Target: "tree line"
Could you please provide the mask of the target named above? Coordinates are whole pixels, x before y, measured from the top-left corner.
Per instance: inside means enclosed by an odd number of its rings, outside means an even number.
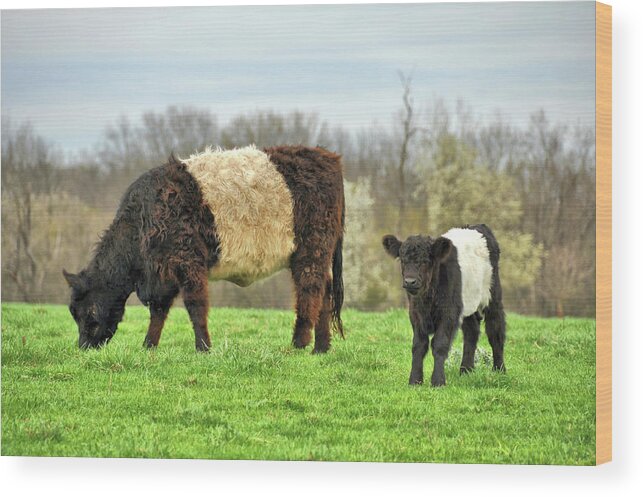
[[[543,111],[534,112],[526,128],[511,126],[498,117],[490,122],[479,122],[463,102],[451,109],[439,99],[422,109],[413,101],[410,80],[402,76],[403,92],[401,109],[388,126],[373,125],[356,131],[333,126],[311,113],[264,111],[238,115],[223,126],[211,110],[188,107],[170,107],[163,112],[146,112],[136,122],[124,117],[107,129],[95,147],[69,156],[39,135],[28,123],[15,126],[6,118],[2,124],[2,299],[32,302],[66,302],[68,293],[61,272],[62,266],[74,272],[86,264],[100,233],[107,227],[127,186],[145,170],[164,163],[171,152],[182,158],[209,145],[229,148],[255,143],[258,148],[281,144],[319,145],[342,154],[345,168],[347,211],[344,250],[346,305],[365,310],[380,310],[405,304],[396,263],[384,255],[380,238],[389,232],[401,237],[419,233],[438,235],[454,225],[486,223],[493,229],[502,248],[501,269],[506,307],[517,312],[542,315],[593,315],[595,307],[595,149],[593,128],[552,123]],[[224,281],[212,285],[210,298],[215,305],[289,308],[292,304],[291,283],[286,272],[242,289]]]

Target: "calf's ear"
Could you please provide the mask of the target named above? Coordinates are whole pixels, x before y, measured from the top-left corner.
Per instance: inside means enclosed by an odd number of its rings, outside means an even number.
[[[399,253],[400,247],[402,242],[397,239],[394,235],[387,235],[383,237],[382,242],[384,248],[388,254],[395,258],[399,257]]]
[[[442,262],[446,261],[451,252],[453,246],[451,240],[444,237],[440,237],[434,242],[432,250],[434,256],[437,261]]]

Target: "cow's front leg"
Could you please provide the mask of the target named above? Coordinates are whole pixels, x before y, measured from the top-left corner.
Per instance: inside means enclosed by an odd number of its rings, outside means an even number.
[[[150,322],[143,346],[149,348],[154,348],[158,346],[162,330],[170,308],[178,292],[178,289],[173,288],[168,291],[164,292],[162,296],[151,299],[148,305],[149,305],[150,315]]]
[[[428,330],[419,323],[412,319],[412,324],[414,332],[412,351],[412,366],[409,379],[409,385],[423,384],[423,363],[429,347],[429,335]]]
[[[195,336],[195,344],[196,350],[206,352],[210,349],[211,345],[210,337],[208,331],[207,320],[209,305],[207,279],[207,274],[205,274],[198,283],[189,285],[183,289],[183,299],[193,325]]]
[[[148,348],[153,348],[157,347],[159,342],[164,323],[169,311],[170,306],[163,306],[156,303],[150,303],[150,321],[147,333],[144,342],[144,346]]]

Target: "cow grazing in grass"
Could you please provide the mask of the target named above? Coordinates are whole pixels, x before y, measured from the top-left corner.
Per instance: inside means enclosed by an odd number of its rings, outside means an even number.
[[[211,345],[208,329],[208,279],[227,280],[244,287],[283,268],[291,269],[296,291],[296,319],[292,344],[299,349],[311,342],[311,328],[315,329],[314,352],[326,352],[330,346],[331,335],[330,324],[343,336],[340,312],[343,302],[342,263],[342,244],[344,224],[344,201],[342,168],[339,156],[320,148],[281,146],[260,151],[253,146],[234,150],[209,150],[180,161],[171,156],[168,163],[144,173],[127,189],[112,223],[101,239],[87,268],[77,274],[63,273],[72,290],[70,310],[79,328],[79,347],[100,347],[110,340],[123,316],[126,299],[133,291],[150,310],[151,318],[144,344],[148,347],[157,347],[167,314],[176,296],[181,293],[194,328],[197,350],[206,351]]]
[[[487,335],[493,351],[493,369],[505,371],[503,355],[505,338],[505,320],[499,271],[499,246],[490,229],[484,225],[473,225],[462,228],[454,228],[436,239],[426,236],[411,236],[404,243],[392,235],[384,236],[383,243],[385,250],[392,256],[400,259],[403,283],[409,302],[409,314],[414,334],[412,350],[412,365],[409,384],[419,384],[423,383],[423,362],[429,347],[429,336],[433,335],[431,346],[434,359],[434,368],[431,379],[432,386],[440,386],[445,384],[444,364],[457,329],[462,326],[464,341],[463,356],[460,371],[465,374],[473,369],[475,352],[480,331],[480,322],[484,314]]]

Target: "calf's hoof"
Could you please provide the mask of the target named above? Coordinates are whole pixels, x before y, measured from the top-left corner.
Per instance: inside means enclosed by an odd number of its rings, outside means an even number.
[[[446,382],[445,377],[432,377],[431,382],[431,386],[434,387],[441,387],[446,385]]]
[[[504,363],[503,363],[498,366],[494,365],[492,369],[494,371],[500,372],[502,373],[506,373],[506,369]]]
[[[210,348],[211,348],[211,344],[203,341],[197,341],[195,345],[196,351],[205,353],[209,352]]]
[[[461,375],[470,373],[471,372],[475,369],[472,367],[461,366],[460,369],[460,373]]]
[[[143,347],[149,350],[152,350],[157,348],[157,344],[147,340],[146,339],[143,343]]]
[[[422,385],[423,383],[423,379],[424,378],[411,375],[411,376],[409,379],[409,385],[413,386],[414,385]]]

